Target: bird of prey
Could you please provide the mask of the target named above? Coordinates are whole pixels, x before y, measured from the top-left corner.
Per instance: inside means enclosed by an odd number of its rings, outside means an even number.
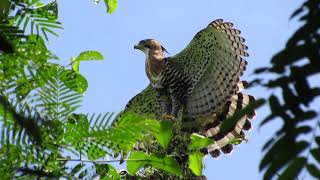
[[[227,132],[220,132],[221,123],[226,120],[240,110],[245,108],[248,104],[254,101],[254,97],[240,92],[248,84],[244,81],[240,81],[240,77],[245,70],[247,63],[243,58],[248,56],[247,47],[244,43],[244,38],[240,37],[240,31],[233,28],[233,24],[219,19],[212,22],[205,28],[198,32],[185,49],[176,55],[171,57],[163,57],[166,50],[157,40],[151,39],[141,40],[134,48],[142,51],[146,54],[145,67],[146,74],[150,81],[150,85],[144,90],[129,101],[125,110],[139,114],[153,114],[158,118],[165,118],[174,120],[181,115],[186,124],[190,124],[188,127],[202,134],[215,140],[214,144],[210,145],[207,149],[211,156],[216,157],[220,155],[220,150],[224,153],[230,153],[234,147],[228,142],[236,138],[244,138],[243,130],[248,130],[252,127],[250,121],[255,115],[254,111],[248,113],[238,120],[234,127]]]

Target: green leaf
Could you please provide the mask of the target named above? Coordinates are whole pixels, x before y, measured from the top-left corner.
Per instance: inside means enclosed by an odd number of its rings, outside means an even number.
[[[316,136],[318,137],[315,137],[315,140],[318,146],[320,146],[320,136]]]
[[[280,180],[295,179],[304,166],[307,161],[307,159],[303,157],[297,157],[299,158],[295,158],[285,170],[279,177],[278,179]]]
[[[102,54],[100,52],[96,51],[85,51],[81,53],[80,53],[78,57],[76,57],[76,60],[79,61],[97,60],[103,60],[104,58]]]
[[[127,167],[129,174],[134,175],[138,170],[147,165],[150,165],[155,168],[163,170],[169,173],[174,174],[181,177],[182,173],[180,167],[177,161],[171,157],[167,156],[149,155],[146,154],[142,152],[132,152],[127,162]]]
[[[75,174],[79,172],[80,172],[80,171],[84,166],[84,164],[82,163],[77,164],[75,167],[72,168],[71,174]]]
[[[117,171],[112,165],[108,164],[97,164],[95,165],[96,169],[98,175],[99,174],[101,179],[104,180],[111,180],[109,179],[116,180],[120,180],[121,178],[120,174]]]
[[[11,2],[8,0],[1,0],[0,3],[0,18],[1,20],[5,18],[8,14],[10,10],[10,8]]]
[[[105,3],[107,7],[107,13],[111,14],[112,13],[115,11],[118,5],[118,0],[104,0]]]
[[[105,157],[106,153],[106,151],[105,150],[101,148],[96,145],[92,145],[92,147],[91,145],[87,151],[87,153],[88,159],[93,160],[95,160],[99,158]]]
[[[233,127],[234,128],[238,121],[243,117],[248,114],[252,114],[253,111],[259,107],[261,107],[264,103],[265,105],[265,100],[263,99],[259,99],[248,105],[243,109],[239,111],[238,111],[232,116],[224,121],[223,122],[221,125],[220,132],[222,133],[230,131]]]
[[[199,150],[199,149],[207,147],[209,145],[214,143],[214,141],[201,135],[194,133],[192,133],[190,139],[191,137],[191,142],[188,146],[188,150]]]
[[[29,79],[31,80],[20,78],[22,79],[17,80],[17,87],[15,89],[16,92],[19,100],[23,100],[32,90],[36,88],[36,86],[34,82],[32,80],[34,79]]]
[[[58,5],[56,1],[53,1],[53,2],[43,5],[42,3],[38,3],[37,6],[37,8],[35,10],[36,13],[42,17],[48,18],[50,20],[56,20],[58,17]]]
[[[80,61],[84,61],[99,60],[103,60],[104,58],[102,54],[100,52],[96,51],[85,51],[81,53],[80,53],[78,57],[74,58],[71,59],[72,69],[73,70],[77,72],[79,72]]]
[[[233,139],[229,141],[228,140],[228,144],[238,145],[239,144],[245,139],[243,138],[236,138],[234,139]]]
[[[78,61],[74,58],[72,58],[71,62],[72,60],[72,70],[78,72],[79,72],[80,61]]]
[[[127,169],[130,175],[135,175],[138,170],[145,166],[148,161],[149,156],[146,154],[142,152],[131,152],[131,154],[129,158],[128,157],[127,165]]]
[[[259,169],[262,170],[265,168],[267,169],[264,174],[264,179],[272,179],[272,177],[276,175],[277,171],[278,171],[284,167],[289,163],[291,162],[291,160],[298,156],[298,154],[305,150],[310,145],[307,141],[302,141],[296,142],[295,147],[292,148],[291,142],[288,141],[286,137],[283,137],[274,144],[273,145],[268,151],[263,158],[260,163]]]
[[[160,132],[158,133],[153,134],[160,145],[162,147],[165,149],[169,146],[168,145],[170,142],[172,135],[172,123],[167,121],[164,121],[160,122]]]
[[[79,73],[75,71],[71,70],[64,70],[64,71],[61,76],[60,79],[64,82],[67,87],[79,93],[83,93],[82,94],[86,91],[88,87],[88,83],[85,77],[83,76]]]
[[[320,162],[320,149],[312,149],[310,152],[315,159],[319,162]]]
[[[202,175],[203,164],[202,160],[203,161],[204,154],[203,154],[199,152],[196,152],[189,155],[189,169],[191,169],[191,170],[195,175],[200,176]]]
[[[149,117],[139,115],[129,112],[127,112],[122,114],[122,115],[117,118],[119,118],[113,125],[112,131],[113,137],[118,137],[118,139],[113,138],[113,144],[117,144],[117,143],[114,142],[119,142],[118,145],[118,148],[121,149],[121,153],[129,153],[137,142],[144,142],[148,143],[151,139],[154,134],[160,132],[160,122],[156,120],[149,119]],[[127,138],[122,138],[125,136]]]
[[[314,177],[318,179],[320,179],[320,170],[313,164],[309,164],[305,166],[307,167],[306,168],[309,173]]]
[[[155,168],[160,169],[175,175],[180,176],[182,175],[181,169],[177,161],[171,157],[167,156],[161,156],[151,155],[149,159],[150,161],[150,165]]]

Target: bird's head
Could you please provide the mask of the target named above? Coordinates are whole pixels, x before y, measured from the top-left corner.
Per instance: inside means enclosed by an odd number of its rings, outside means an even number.
[[[146,40],[141,40],[138,44],[134,46],[134,49],[138,49],[142,51],[146,54],[147,54],[151,51],[157,51],[166,52],[168,53],[166,49],[156,40],[152,39],[144,39]]]

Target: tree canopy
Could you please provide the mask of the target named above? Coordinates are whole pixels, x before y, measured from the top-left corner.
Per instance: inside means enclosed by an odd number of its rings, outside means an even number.
[[[96,177],[103,179],[156,178],[171,179],[196,177],[205,179],[202,172],[204,154],[203,149],[214,142],[198,134],[182,131],[178,123],[157,120],[155,116],[139,115],[129,112],[122,112],[117,115],[111,112],[87,114],[78,111],[89,83],[78,67],[84,61],[99,61],[105,59],[101,53],[91,49],[81,52],[75,57],[70,57],[68,64],[63,64],[59,59],[47,46],[51,38],[57,38],[64,26],[59,20],[58,1],[45,2],[40,0],[1,0],[0,5],[0,143],[0,173],[4,179],[43,178],[78,178],[90,179]],[[275,121],[281,121],[282,125],[262,148],[263,154],[259,168],[265,179],[292,179],[308,175],[320,179],[320,145],[318,100],[320,93],[319,83],[320,63],[320,2],[316,0],[307,0],[291,15],[291,21],[298,21],[303,23],[289,39],[284,49],[273,56],[268,67],[262,67],[255,70],[255,80],[249,84],[276,90],[265,96],[270,112],[261,122],[261,127]],[[104,3],[108,14],[113,13],[118,7],[118,0],[94,0],[94,3]],[[264,104],[265,100],[259,100],[238,116]],[[127,171],[120,171],[112,162],[126,163]],[[231,123],[237,121],[238,117],[231,117]],[[236,139],[230,144],[238,144]],[[228,127],[229,123],[222,125]],[[142,146],[149,144],[147,148]]]

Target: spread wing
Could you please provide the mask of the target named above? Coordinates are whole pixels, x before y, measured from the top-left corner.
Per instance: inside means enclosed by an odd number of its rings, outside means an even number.
[[[245,69],[246,61],[242,59],[242,56],[248,56],[248,52],[244,51],[248,48],[244,44],[244,39],[239,36],[240,31],[232,28],[233,24],[219,19],[212,22],[207,27],[196,34],[196,35],[185,49],[178,54],[170,58],[171,63],[174,67],[192,80],[192,87],[189,94],[184,112],[186,114],[190,117],[196,117],[210,114],[222,109],[227,101],[238,91],[237,83],[239,82],[239,78]]]
[[[160,118],[163,113],[157,98],[157,91],[154,90],[151,85],[148,85],[143,91],[139,93],[130,100],[126,105],[125,109],[123,113],[128,112],[137,114],[145,116],[155,116],[152,118]]]

